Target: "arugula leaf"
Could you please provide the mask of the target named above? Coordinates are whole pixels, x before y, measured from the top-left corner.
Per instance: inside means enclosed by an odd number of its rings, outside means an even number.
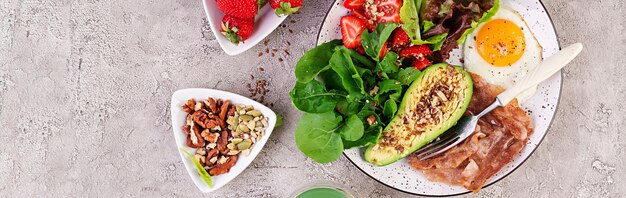
[[[392,91],[396,91],[401,92],[402,90],[402,83],[399,81],[392,79],[385,79],[387,80],[380,81],[378,85],[379,87],[380,88],[378,93],[381,94]]]
[[[344,148],[341,136],[337,131],[342,120],[342,116],[337,116],[335,112],[331,111],[325,113],[317,114],[305,113],[300,119],[296,128],[295,137],[296,144],[300,151],[318,163],[328,163],[337,160],[341,155]]]
[[[329,42],[325,43],[314,48],[305,53],[300,59],[296,65],[295,71],[295,75],[298,82],[304,83],[308,82],[312,80],[321,72],[330,68],[329,63],[330,58],[333,53],[333,49],[338,46],[342,45],[342,40],[334,40]]]
[[[421,71],[418,70],[413,68],[414,67],[410,67],[401,69],[400,70],[394,77],[396,77],[394,79],[400,82],[404,85],[409,85],[420,75]]]
[[[330,59],[330,63],[332,68],[338,75],[341,79],[343,86],[347,90],[349,94],[365,94],[363,80],[358,73],[358,72],[349,55],[349,51],[346,47],[341,47],[335,51]]]
[[[398,107],[397,108],[397,103],[393,99],[389,99],[384,103],[383,114],[389,118],[393,118],[396,112]]]
[[[480,24],[490,20],[497,12],[499,10],[500,6],[499,0],[495,0],[493,5],[492,8],[485,12],[478,22],[474,21],[472,21],[470,29],[466,30],[463,34],[457,41],[458,44],[461,45],[466,41],[467,35],[471,34],[477,27]]]
[[[350,141],[354,141],[359,139],[363,136],[364,130],[364,126],[362,121],[356,115],[352,115],[345,121],[345,125],[341,128],[339,133],[340,133],[344,140]]]
[[[290,93],[291,98],[294,106],[301,111],[311,113],[321,113],[331,111],[335,108],[337,102],[339,97],[344,97],[346,96],[335,91],[327,91],[325,87],[319,82],[314,80],[307,83],[303,83],[297,82],[294,87]]]
[[[364,56],[358,53],[357,51],[350,49],[349,52],[350,52],[350,56],[354,62],[358,63],[370,69],[374,68],[376,65],[376,63],[366,56]]]
[[[422,0],[404,0],[401,8],[400,9],[400,19],[402,23],[402,28],[407,34],[411,40],[414,44],[422,41],[419,21],[419,13],[422,2]]]
[[[380,60],[380,52],[383,46],[390,36],[393,31],[399,26],[397,23],[388,23],[386,24],[378,24],[374,32],[364,31],[361,36],[362,38],[362,45],[367,55],[373,58],[377,61]]]
[[[212,188],[212,179],[210,175],[204,168],[195,158],[195,157],[182,148],[178,148],[189,157],[196,167],[200,176],[205,182],[208,186]]]

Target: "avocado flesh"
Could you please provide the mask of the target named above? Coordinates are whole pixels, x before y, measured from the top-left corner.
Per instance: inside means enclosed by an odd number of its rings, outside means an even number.
[[[407,156],[428,143],[432,141],[455,124],[461,118],[468,106],[472,96],[473,86],[471,78],[468,72],[461,67],[444,64],[437,64],[426,68],[407,90],[396,115],[385,128],[382,133],[382,136],[375,145],[370,145],[365,151],[364,156],[366,160],[378,166],[382,166],[390,164]]]

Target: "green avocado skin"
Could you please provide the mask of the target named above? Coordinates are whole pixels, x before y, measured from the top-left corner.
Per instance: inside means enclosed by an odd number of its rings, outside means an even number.
[[[463,91],[465,96],[449,119],[441,123],[432,130],[424,132],[425,133],[417,137],[412,141],[410,146],[403,146],[409,152],[392,152],[394,153],[384,152],[382,149],[372,150],[377,144],[368,146],[364,154],[365,160],[378,166],[385,166],[401,159],[405,157],[432,141],[450,128],[455,125],[465,112],[471,100],[473,92],[473,83],[470,74],[460,66],[453,66],[456,70],[464,73],[464,77],[463,81],[466,85],[466,87]],[[405,114],[407,104],[410,104],[412,100],[420,98],[410,94],[412,91],[421,88],[424,77],[435,73],[439,67],[447,67],[449,64],[441,63],[430,66],[424,70],[416,80],[411,84],[402,100],[395,118],[391,120],[387,127],[383,130],[382,134],[391,133],[395,133],[391,129],[394,124],[401,124],[403,115]],[[417,107],[408,107],[412,109]],[[401,129],[406,130],[403,126]]]

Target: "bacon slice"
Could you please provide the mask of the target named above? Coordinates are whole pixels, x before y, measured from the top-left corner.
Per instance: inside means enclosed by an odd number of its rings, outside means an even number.
[[[531,118],[519,107],[518,102],[515,100],[505,107],[498,108],[481,118],[474,134],[463,142],[444,153],[427,160],[418,160],[414,154],[409,156],[409,164],[416,169],[421,170],[429,180],[462,186],[471,191],[478,192],[484,185],[488,178],[494,175],[513,159],[524,147],[533,131]],[[477,114],[493,102],[496,96],[505,90],[498,86],[489,84],[478,75],[471,74],[474,84],[474,93],[467,113]]]

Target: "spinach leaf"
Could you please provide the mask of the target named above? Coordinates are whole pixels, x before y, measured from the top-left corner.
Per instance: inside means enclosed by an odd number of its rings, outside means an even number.
[[[422,73],[418,70],[413,68],[413,67],[410,67],[401,69],[400,70],[396,75],[395,73],[394,79],[401,82],[403,86],[404,85],[409,85]]]
[[[420,8],[422,4],[422,0],[404,0],[401,8],[400,9],[400,19],[403,25],[402,27],[409,37],[411,39],[412,43],[416,44],[422,41],[419,20],[420,22],[419,15]]]
[[[210,175],[204,168],[195,158],[194,156],[193,156],[188,152],[182,148],[180,148],[181,151],[187,155],[194,164],[196,167],[200,176],[205,182],[209,187],[212,187],[212,179]]]
[[[379,127],[375,127],[370,130],[366,131],[363,136],[359,139],[355,141],[349,141],[343,140],[343,145],[345,149],[356,148],[366,146],[370,144],[376,144],[381,135],[382,131],[382,126],[377,126]]]
[[[331,111],[334,109],[339,98],[339,97],[346,96],[335,91],[327,91],[325,87],[319,82],[314,80],[307,83],[303,83],[297,82],[294,87],[290,93],[291,98],[294,106],[301,111],[311,113],[321,113]]]
[[[341,155],[344,148],[341,136],[337,131],[339,128],[342,121],[342,116],[337,116],[334,111],[318,114],[305,113],[300,119],[297,125],[295,133],[295,139],[297,147],[306,155],[319,163],[328,163],[337,160]]]
[[[398,54],[392,51],[389,51],[385,56],[382,61],[378,63],[379,68],[376,69],[382,71],[380,72],[389,73],[393,73],[398,72],[399,68],[398,64],[397,66],[397,61],[399,57]]]
[[[382,47],[388,39],[393,31],[399,26],[397,23],[389,23],[385,24],[378,24],[375,32],[363,31],[362,36],[361,34],[362,40],[362,45],[367,55],[373,58],[377,61],[381,59],[380,54]]]
[[[349,51],[346,47],[341,47],[335,51],[330,59],[330,64],[332,68],[338,75],[341,79],[343,86],[347,90],[349,94],[363,94],[365,93],[362,79],[359,74],[349,55]]]
[[[328,90],[333,90],[346,91],[346,90],[343,86],[341,79],[337,73],[334,70],[330,69],[331,70],[327,70],[320,73],[319,76],[327,89]]]
[[[389,99],[384,103],[383,114],[389,118],[393,118],[393,117],[397,110],[397,103],[393,99]]]
[[[362,103],[349,101],[347,100],[340,100],[337,104],[336,109],[339,113],[345,116],[349,116],[358,113],[359,111],[362,107]]]
[[[325,43],[314,48],[305,53],[300,59],[296,65],[295,72],[296,78],[298,82],[304,83],[308,82],[312,80],[321,72],[330,68],[329,64],[329,60],[333,53],[333,49],[338,46],[342,45],[342,40],[334,40],[329,42]]]
[[[345,122],[344,126],[340,128],[340,133],[344,140],[350,141],[354,141],[359,139],[363,136],[364,130],[364,126],[362,121],[355,115],[351,115]]]

